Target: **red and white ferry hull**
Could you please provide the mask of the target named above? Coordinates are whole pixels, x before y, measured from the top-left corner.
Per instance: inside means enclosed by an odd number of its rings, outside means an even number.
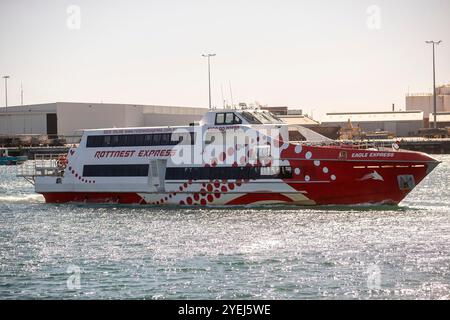
[[[84,182],[85,189],[78,187],[76,192],[69,186],[58,185],[58,190],[45,189],[45,179],[53,179],[49,177],[37,177],[40,181],[40,191],[48,203],[109,203],[143,205],[233,206],[278,204],[293,205],[328,205],[379,204],[398,204],[434,169],[439,162],[426,154],[415,152],[361,150],[341,148],[306,146],[285,143],[282,149],[281,158],[284,165],[289,165],[293,171],[292,178],[287,179],[231,180],[211,180],[165,181],[165,192],[147,192],[144,185],[136,184],[135,191],[128,186],[114,185],[103,186],[96,181],[79,176],[79,180]],[[52,180],[50,185],[55,186]]]

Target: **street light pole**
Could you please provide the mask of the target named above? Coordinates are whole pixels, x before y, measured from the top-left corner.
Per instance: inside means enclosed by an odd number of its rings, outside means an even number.
[[[23,85],[21,81],[21,106],[23,106]]]
[[[216,54],[202,54],[203,57],[207,57],[208,59],[208,79],[209,97],[209,109],[211,109],[211,84],[210,67],[210,57],[216,56]]]
[[[11,78],[9,77],[11,76],[6,75],[2,77],[5,79],[5,107],[8,107],[7,90],[7,79]]]
[[[435,73],[435,45],[439,45],[442,41],[441,40],[439,41],[426,41],[427,44],[432,44],[433,60],[433,103],[434,123],[434,127],[436,130],[437,126],[436,113],[437,113],[436,108],[436,92]]]

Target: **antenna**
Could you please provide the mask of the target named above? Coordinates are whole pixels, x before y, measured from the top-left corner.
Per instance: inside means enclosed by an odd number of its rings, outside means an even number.
[[[225,109],[225,105],[226,107],[223,91],[223,84],[221,84],[221,93],[223,105],[224,110]]]
[[[21,81],[21,106],[23,106],[23,85]]]
[[[229,79],[229,87],[231,102],[231,106],[233,107],[234,105],[233,98],[232,89],[231,82]]]

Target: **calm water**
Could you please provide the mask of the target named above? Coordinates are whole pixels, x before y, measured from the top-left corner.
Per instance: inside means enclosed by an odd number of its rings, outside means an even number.
[[[56,298],[81,299],[101,298],[190,299],[313,299],[450,299],[450,155],[438,157],[444,162],[397,207],[385,207],[259,208],[220,209],[144,207],[53,205],[44,204],[41,196],[33,194],[33,187],[23,180],[15,177],[12,167],[0,167],[0,299]]]

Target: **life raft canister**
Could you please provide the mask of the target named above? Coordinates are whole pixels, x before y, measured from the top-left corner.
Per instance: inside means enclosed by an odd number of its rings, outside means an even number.
[[[62,169],[65,169],[68,163],[67,157],[63,155],[58,158],[57,163],[58,167]]]
[[[400,146],[399,148],[399,141],[398,140],[396,141],[392,144],[392,148],[395,150],[399,150]]]

